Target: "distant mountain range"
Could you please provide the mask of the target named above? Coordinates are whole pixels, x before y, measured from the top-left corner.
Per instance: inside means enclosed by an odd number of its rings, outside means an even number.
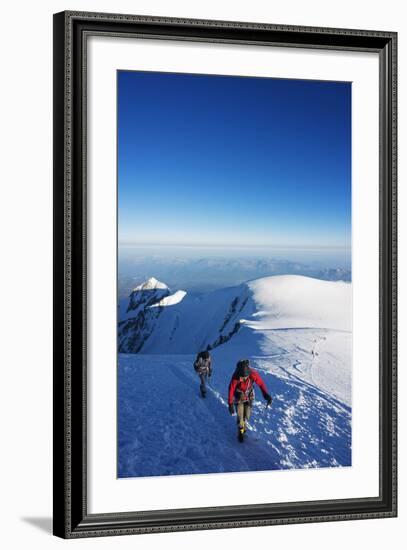
[[[157,278],[166,282],[170,287],[190,291],[208,291],[230,286],[236,286],[246,281],[276,275],[295,274],[325,280],[340,281],[351,281],[351,270],[343,265],[335,266],[335,260],[331,258],[329,266],[323,265],[326,261],[303,261],[280,258],[237,257],[233,258],[215,257],[194,258],[158,256],[134,256],[128,257],[124,255],[119,261],[119,291],[120,297],[127,297],[131,291],[136,285],[141,284],[153,274]],[[137,280],[134,276],[134,272],[138,274]]]

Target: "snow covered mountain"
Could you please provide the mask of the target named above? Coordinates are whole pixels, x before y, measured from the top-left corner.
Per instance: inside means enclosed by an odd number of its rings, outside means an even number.
[[[195,353],[202,349],[211,349],[228,340],[240,327],[240,319],[255,312],[254,305],[249,299],[249,288],[245,285],[203,294],[188,294],[182,290],[172,294],[166,285],[152,278],[145,283],[134,289],[127,301],[123,301],[120,305],[118,335],[119,351],[125,353],[147,353],[164,354]]]
[[[196,353],[203,349],[213,349],[228,341],[244,329],[253,332],[272,329],[305,328],[318,328],[350,331],[351,287],[349,283],[324,281],[296,275],[266,277],[236,286],[198,295],[179,291],[172,294],[167,286],[153,278],[134,289],[129,298],[120,304],[118,333],[119,351],[123,353],[164,354]]]
[[[298,468],[351,466],[352,283],[325,281],[297,275],[263,277],[235,287],[198,295],[178,291],[174,293],[164,284],[152,278],[134,289],[129,298],[120,304],[119,339],[119,477]],[[235,419],[229,415],[227,405],[227,388],[237,360],[248,357],[251,364],[262,376],[273,398],[272,408],[265,410],[261,395],[257,395],[249,425],[249,436],[243,450],[236,441]],[[196,352],[203,349],[211,349],[214,370],[207,400],[199,398],[199,383],[192,367]],[[139,394],[147,397],[140,402]]]

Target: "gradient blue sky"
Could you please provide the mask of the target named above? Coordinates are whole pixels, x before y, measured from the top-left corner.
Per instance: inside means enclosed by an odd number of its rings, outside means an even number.
[[[118,193],[119,243],[151,245],[349,247],[351,235],[351,83],[164,73],[118,71]]]

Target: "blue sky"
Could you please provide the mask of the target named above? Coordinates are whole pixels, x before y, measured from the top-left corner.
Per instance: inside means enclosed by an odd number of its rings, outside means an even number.
[[[119,243],[154,245],[226,246],[349,247],[351,235],[351,83],[163,73],[118,71],[118,191]]]

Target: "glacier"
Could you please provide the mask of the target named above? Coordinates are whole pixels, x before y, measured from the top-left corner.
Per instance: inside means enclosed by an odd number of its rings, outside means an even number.
[[[171,290],[166,284],[152,278],[135,288],[128,298],[119,302],[118,345],[118,477],[168,475],[351,466],[352,344],[352,286],[350,282],[321,280],[296,274],[266,277],[232,287],[199,294]],[[229,415],[227,407],[227,387],[236,362],[246,357],[263,378],[273,399],[272,407],[266,409],[259,391],[256,396],[247,439],[242,446],[236,439],[236,418]],[[213,373],[207,398],[200,398],[198,380],[193,369],[195,354],[202,349],[210,349],[213,360]]]

